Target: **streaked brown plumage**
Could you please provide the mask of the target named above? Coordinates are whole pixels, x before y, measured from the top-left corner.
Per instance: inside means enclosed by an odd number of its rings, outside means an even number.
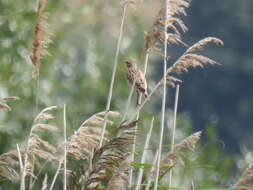
[[[142,94],[146,97],[148,96],[147,89],[147,83],[145,77],[143,73],[132,60],[127,60],[126,63],[126,70],[127,70],[126,74],[128,82],[132,85],[133,85],[135,81],[135,86],[134,86],[137,93],[137,104],[138,106],[141,102],[140,101],[140,95]]]

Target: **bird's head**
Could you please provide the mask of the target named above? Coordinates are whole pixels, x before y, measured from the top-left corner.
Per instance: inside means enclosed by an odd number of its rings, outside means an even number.
[[[132,67],[133,66],[133,62],[130,60],[126,60],[128,61],[125,61],[127,67]]]

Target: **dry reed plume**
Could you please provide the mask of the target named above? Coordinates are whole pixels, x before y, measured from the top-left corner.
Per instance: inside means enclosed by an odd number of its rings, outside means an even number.
[[[9,101],[14,101],[19,100],[19,97],[14,96],[12,97],[0,98],[0,110],[4,110],[11,111],[11,107],[6,103],[4,102]]]
[[[253,164],[252,164],[243,172],[242,176],[239,179],[234,185],[233,187],[239,190],[252,190],[253,188]]]
[[[70,137],[69,138],[67,145],[67,150],[68,154],[78,160],[82,159],[86,159],[88,160],[92,157],[93,152],[97,147],[99,145],[99,141],[102,133],[102,124],[103,126],[105,112],[101,112],[93,115],[82,123],[81,127]],[[117,112],[113,111],[109,111],[107,116],[114,118],[119,116],[120,114]],[[108,120],[109,125],[110,124],[114,124],[112,120]]]
[[[163,46],[163,42],[165,38],[164,30],[165,24],[166,24],[167,29],[167,43],[170,44],[185,44],[181,39],[181,32],[186,32],[187,28],[183,21],[177,16],[183,15],[187,15],[185,9],[189,7],[190,5],[190,0],[170,0],[169,5],[167,10],[163,6],[159,12],[157,17],[153,24],[152,30],[145,35],[144,51],[146,52],[152,49],[159,53],[161,55],[162,55],[161,50]],[[167,23],[166,23],[164,17],[165,19],[166,12],[168,13],[167,17]]]
[[[99,149],[95,150],[92,161],[92,169],[89,174],[85,189],[92,190],[103,189],[103,182],[113,180],[113,183],[118,183],[117,179],[118,181],[124,179],[120,177],[118,178],[109,175],[119,172],[121,173],[120,175],[124,176],[125,170],[124,162],[125,158],[129,156],[131,152],[131,149],[129,149],[129,145],[131,145],[136,137],[135,128],[137,121],[129,123],[124,123],[119,126],[116,133],[116,137],[111,139],[101,147]]]
[[[39,75],[41,61],[41,57],[49,54],[47,50],[48,45],[52,42],[50,38],[51,34],[52,35],[49,31],[49,24],[47,23],[48,15],[48,14],[44,12],[45,7],[46,3],[46,0],[39,0],[39,2],[37,12],[37,22],[35,26],[34,32],[33,47],[32,51],[32,55],[30,56],[31,60],[35,67],[34,77],[37,78]]]
[[[199,67],[203,68],[206,65],[213,65],[218,64],[217,62],[205,56],[196,53],[194,52],[202,50],[207,44],[212,43],[219,45],[223,45],[223,43],[220,39],[213,37],[208,37],[201,40],[190,47],[186,50],[183,54],[172,66],[168,68],[167,73],[167,84],[172,85],[170,86],[175,86],[175,83],[180,82],[182,81],[170,75],[174,73],[181,74],[185,72],[188,72],[189,68],[194,68]]]
[[[19,165],[18,158],[18,154],[16,150],[12,150],[12,151],[7,152],[0,155],[0,176],[8,179],[12,181],[18,180],[20,176],[19,175],[16,170],[18,165]],[[19,100],[19,97],[14,96],[12,97],[0,98],[0,110],[4,110],[11,111],[11,107],[6,103],[4,102],[9,101],[14,101]]]
[[[128,156],[120,165],[115,171],[115,172],[108,183],[106,190],[124,190],[126,189],[129,182],[129,176],[130,164],[132,160],[131,161],[131,156]]]
[[[26,176],[31,176],[35,178],[37,178],[36,177],[33,172],[36,162],[39,162],[38,159],[39,158],[49,161],[57,160],[57,158],[54,154],[56,150],[55,146],[51,145],[48,141],[43,140],[38,134],[38,131],[47,131],[54,132],[58,131],[57,127],[53,125],[44,123],[42,122],[47,122],[50,120],[54,119],[54,117],[50,112],[58,108],[56,106],[52,106],[44,109],[37,115],[34,121],[34,124],[31,129],[30,132],[24,158],[24,165],[23,174],[24,181]]]
[[[5,153],[1,155],[0,156],[0,176],[8,179],[12,181],[17,181],[19,178],[20,177],[16,170],[17,166],[19,165],[18,158],[18,154],[16,150],[14,150]]]
[[[218,45],[223,45],[223,43],[220,39],[212,37],[208,37],[201,40],[190,47],[189,47],[181,57],[167,70],[167,74],[176,73],[180,74],[184,72],[188,72],[188,68],[193,67],[193,68],[198,67],[202,67],[206,64],[207,65],[208,64],[212,65],[217,64],[217,62],[204,56],[195,53],[195,52],[203,49],[206,45],[210,43],[214,43]]]
[[[195,147],[200,138],[201,134],[201,132],[199,131],[182,140],[182,141],[174,145],[174,151],[172,152],[167,153],[164,157],[161,162],[159,176],[161,177],[165,175],[174,165],[184,160],[185,155],[188,151],[192,151],[192,153],[195,149]],[[153,180],[154,178],[154,173],[153,175]]]

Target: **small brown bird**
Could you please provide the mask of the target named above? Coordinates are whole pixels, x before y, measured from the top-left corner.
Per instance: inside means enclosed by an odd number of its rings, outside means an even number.
[[[124,63],[126,63],[126,68],[127,70],[126,75],[128,82],[132,85],[134,85],[135,82],[135,86],[134,86],[137,93],[137,105],[140,105],[141,101],[140,96],[142,93],[145,97],[145,99],[148,95],[147,90],[147,83],[145,77],[143,73],[132,60],[128,60]]]

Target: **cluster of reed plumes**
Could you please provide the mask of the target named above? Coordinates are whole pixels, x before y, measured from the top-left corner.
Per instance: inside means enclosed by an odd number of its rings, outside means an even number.
[[[110,109],[115,74],[118,62],[119,52],[123,32],[126,9],[135,1],[124,0],[122,22],[114,63],[112,79],[105,111],[99,112],[86,119],[74,133],[67,138],[66,131],[66,107],[63,108],[64,132],[64,141],[54,145],[42,134],[49,132],[53,135],[60,132],[59,127],[52,124],[54,117],[53,112],[60,107],[51,106],[44,109],[35,117],[25,146],[21,147],[17,144],[16,149],[0,155],[0,176],[20,183],[20,190],[33,189],[39,186],[43,190],[49,190],[56,189],[56,181],[60,173],[64,176],[62,182],[64,186],[58,189],[71,190],[128,190],[133,189],[138,190],[143,189],[147,190],[160,188],[170,189],[174,188],[172,184],[173,180],[173,172],[180,163],[184,163],[186,157],[194,151],[203,131],[196,132],[178,142],[175,142],[178,98],[179,94],[179,88],[181,81],[178,77],[192,68],[218,64],[217,62],[199,53],[207,44],[211,43],[222,45],[223,43],[220,39],[213,37],[204,38],[186,49],[184,53],[172,64],[164,67],[164,75],[150,91],[147,98],[143,100],[132,117],[127,118],[128,104],[124,114]],[[136,165],[136,139],[138,135],[138,126],[142,121],[140,115],[143,108],[161,85],[164,85],[164,97],[167,86],[176,87],[176,93],[172,135],[171,148],[166,154],[162,155],[161,145],[155,152],[152,164],[147,165],[147,154],[154,124],[154,117],[150,123],[150,127],[141,155],[141,162]],[[180,36],[188,29],[180,17],[186,14],[186,10],[190,5],[190,0],[168,0],[159,12],[150,31],[145,33],[145,38],[143,47],[145,58],[145,75],[147,69],[149,55],[153,52],[163,57],[165,65],[170,60],[167,54],[167,45],[176,44],[187,46]],[[35,67],[35,76],[39,77],[40,61],[42,56],[48,53],[46,49],[50,42],[48,30],[47,15],[44,11],[46,0],[39,0],[37,19],[34,32],[34,38],[31,59]],[[245,190],[252,190],[253,168],[251,165],[231,188]],[[0,98],[0,110],[12,111],[7,101],[18,100],[18,97]],[[47,162],[58,166],[51,180],[44,171]],[[160,146],[163,142],[163,132],[160,134]],[[44,174],[44,181],[39,181],[42,174]],[[162,130],[165,122],[160,121]],[[162,101],[165,107],[166,101]],[[194,189],[194,183],[190,186]],[[131,101],[131,92],[129,96]]]

